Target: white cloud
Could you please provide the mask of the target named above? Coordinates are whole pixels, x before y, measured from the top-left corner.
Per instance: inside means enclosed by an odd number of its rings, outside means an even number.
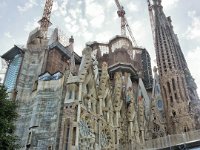
[[[91,17],[96,17],[100,15],[104,14],[103,7],[99,4],[95,2],[92,3],[88,5],[87,4],[86,11],[86,15],[87,15]]]
[[[4,1],[3,0],[0,4],[0,8],[3,8],[7,6],[7,3]]]
[[[13,36],[9,33],[11,32],[5,32],[4,35],[5,36],[8,38],[12,38]]]
[[[70,23],[72,20],[72,18],[68,16],[64,18],[64,20],[66,23]]]
[[[13,37],[13,36],[10,32],[6,32],[5,31],[4,36],[9,39],[9,42],[15,43],[16,41]]]
[[[78,8],[74,8],[69,10],[69,14],[75,19],[80,18],[81,12],[82,11]]]
[[[60,17],[61,16],[65,16],[67,14],[67,10],[68,0],[61,0],[59,4],[56,0],[56,3],[55,0],[53,6],[52,11],[54,15]]]
[[[88,21],[86,19],[80,18],[79,22],[81,26],[82,25],[84,27],[88,27]]]
[[[191,25],[187,28],[186,34],[185,32],[187,38],[190,39],[199,39],[200,37],[200,17],[198,17],[196,16],[196,12],[194,11],[190,11],[189,10],[188,15],[192,20],[192,21]]]
[[[33,18],[33,22],[27,22],[27,23],[24,27],[24,31],[28,32],[28,33],[33,30],[40,25],[38,23],[39,17],[38,17],[34,19]]]
[[[92,40],[93,36],[93,34],[91,32],[87,31],[86,31],[82,33],[82,37],[83,36],[85,41],[87,42]]]
[[[200,69],[198,69],[200,65],[199,57],[200,55],[200,47],[196,47],[194,50],[190,51],[189,52],[187,56],[186,57],[188,65],[188,66],[190,69],[191,73],[195,79],[196,83],[198,87],[198,91],[197,89],[198,95],[200,95],[200,75],[199,77],[200,73]]]
[[[129,25],[133,33],[134,38],[135,36],[136,42],[137,43],[139,44],[137,45],[143,45],[144,40],[146,40],[146,33],[148,33],[146,30],[146,26],[145,28],[144,23],[143,21],[145,20],[139,20],[141,21],[137,20],[136,20],[129,22]],[[127,35],[129,35],[129,34],[127,30]]]
[[[59,7],[58,8],[58,3],[59,2],[55,1],[53,3],[52,9],[52,13],[55,11],[57,11]]]
[[[30,9],[34,6],[38,5],[36,2],[36,0],[29,0],[23,5],[25,6],[20,6],[18,5],[17,7],[18,11],[22,13],[25,12]]]
[[[99,15],[101,16],[95,17],[91,20],[90,21],[91,26],[92,24],[92,27],[97,28],[101,28],[103,23],[104,23],[105,17],[104,15]]]
[[[127,6],[128,10],[131,12],[138,12],[139,11],[139,7],[137,5],[132,2],[130,2]]]
[[[92,3],[87,5],[86,10],[86,15],[90,21],[89,21],[90,23],[93,28],[98,28],[102,27],[102,25],[105,19],[105,15],[104,11],[103,6],[102,6],[99,4],[95,2]],[[88,1],[87,2],[88,4]]]
[[[162,0],[163,5],[165,9],[167,9],[177,6],[177,5],[180,0]]]
[[[113,0],[108,0],[110,1],[106,1],[107,5],[108,8],[113,7],[115,5]]]
[[[105,32],[102,32],[96,35],[95,40],[99,42],[108,42],[111,38],[112,37],[114,36],[112,32],[108,31],[103,31]]]
[[[66,24],[65,26],[67,30],[67,32],[73,33],[73,34],[78,32],[80,28],[77,24]]]

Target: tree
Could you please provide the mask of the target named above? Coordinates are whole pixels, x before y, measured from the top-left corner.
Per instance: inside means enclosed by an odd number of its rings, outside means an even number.
[[[6,90],[4,86],[0,85],[0,149],[3,150],[12,150],[17,148],[18,146],[16,143],[17,138],[14,134],[15,127],[14,122],[16,120],[17,116],[16,110],[17,106],[15,102],[8,99],[8,94],[7,96]]]

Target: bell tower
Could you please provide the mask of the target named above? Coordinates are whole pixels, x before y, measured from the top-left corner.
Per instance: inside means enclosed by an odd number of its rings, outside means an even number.
[[[197,100],[198,98],[195,87],[190,88],[193,94],[193,99],[190,93],[191,93],[188,87],[190,86],[187,81],[187,79],[193,81],[194,85],[196,85],[189,71],[176,34],[174,33],[172,24],[171,17],[166,17],[163,11],[163,7],[160,0],[153,0],[153,4],[149,3],[149,11],[152,28],[153,35],[157,61],[158,69],[160,77],[160,82],[162,94],[164,101],[164,107],[166,116],[167,124],[167,130],[168,134],[174,134],[179,133],[186,132],[195,128],[194,119],[189,108],[189,103],[195,99]]]

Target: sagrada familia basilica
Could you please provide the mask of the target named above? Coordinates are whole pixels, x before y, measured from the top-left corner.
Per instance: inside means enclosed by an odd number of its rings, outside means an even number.
[[[125,35],[118,35],[111,39],[107,43],[93,42],[87,43],[80,57],[74,50],[74,40],[72,36],[63,44],[60,30],[56,28],[49,39],[46,35],[50,21],[50,14],[52,6],[52,0],[46,0],[45,9],[42,19],[40,20],[41,26],[30,33],[25,47],[15,46],[5,53],[2,57],[8,64],[7,70],[4,81],[8,93],[10,98],[18,103],[19,106],[17,110],[19,116],[16,122],[16,134],[20,140],[21,150],[106,150],[161,149],[172,147],[184,146],[200,139],[200,102],[196,91],[197,87],[191,75],[182,51],[176,34],[174,33],[171,18],[165,16],[161,2],[161,0],[156,0],[148,1],[148,5],[157,61],[157,68],[153,67],[153,78],[150,55],[147,50],[134,45],[132,40]],[[123,7],[118,13],[122,20],[122,28],[128,26],[127,21],[124,17]]]

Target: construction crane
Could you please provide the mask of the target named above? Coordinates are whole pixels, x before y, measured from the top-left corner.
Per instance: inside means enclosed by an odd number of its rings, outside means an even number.
[[[53,0],[46,0],[45,6],[44,9],[42,18],[39,22],[40,24],[40,29],[42,33],[42,38],[46,39],[47,37],[48,27],[51,26],[52,22],[51,24],[50,19],[53,3]]]
[[[135,39],[132,32],[127,20],[125,16],[125,14],[126,14],[124,9],[122,5],[120,5],[119,0],[115,0],[115,2],[117,6],[118,10],[117,13],[118,15],[121,19],[121,35],[127,36],[126,35],[126,28],[128,31],[130,36],[133,43],[134,48],[135,47],[138,47]]]
[[[147,0],[149,13],[150,21],[152,29],[153,40],[155,41],[155,23],[154,16],[152,8],[153,7],[150,1],[151,0]]]

